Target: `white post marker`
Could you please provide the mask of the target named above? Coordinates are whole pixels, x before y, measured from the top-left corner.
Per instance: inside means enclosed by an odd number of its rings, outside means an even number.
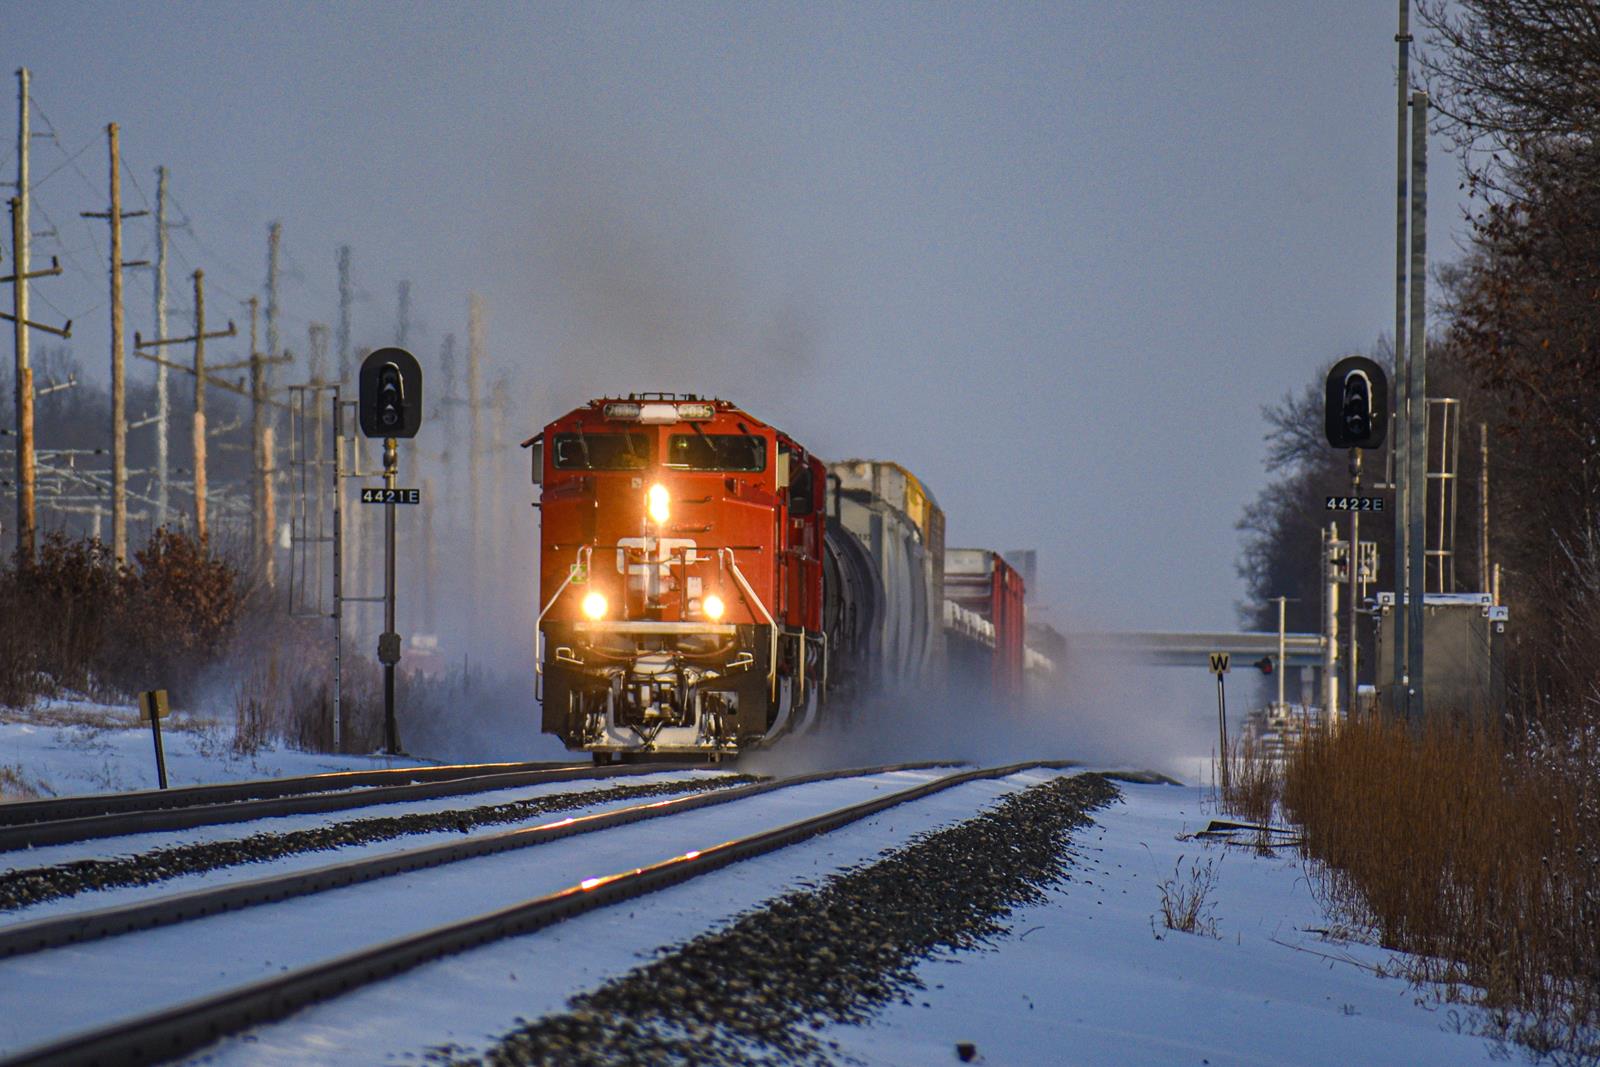
[[[1226,790],[1230,788],[1230,781],[1228,759],[1228,740],[1226,731],[1224,677],[1229,670],[1230,652],[1214,652],[1209,654],[1209,664],[1211,672],[1216,676],[1219,706],[1219,736],[1220,740],[1219,761],[1222,788]]]
[[[151,723],[158,776],[159,787],[164,790],[168,788],[160,726],[160,719],[169,716],[169,703],[167,690],[162,689],[140,693],[140,719]]]

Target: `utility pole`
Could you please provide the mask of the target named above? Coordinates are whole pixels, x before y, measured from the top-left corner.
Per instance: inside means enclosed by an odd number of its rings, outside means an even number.
[[[411,284],[409,280],[400,280],[397,287],[397,337],[396,344],[400,347],[404,348],[408,347],[411,314]]]
[[[194,501],[195,535],[203,549],[208,539],[206,496],[207,492],[207,449],[205,404],[208,373],[205,361],[205,340],[237,336],[236,328],[231,319],[226,330],[207,333],[205,329],[204,272],[197,268],[193,274],[194,296],[194,336],[179,338],[159,338],[146,341],[136,332],[135,350],[176,344],[194,343],[193,368],[167,363],[193,374],[195,379],[193,437],[194,465]],[[233,392],[245,393],[244,388],[219,380],[219,385]],[[159,357],[140,353],[145,358],[164,363]]]
[[[316,391],[329,384],[326,378],[327,327],[319,323],[310,323],[307,328],[310,351],[308,366],[308,383]],[[322,451],[324,440],[324,409],[317,404],[311,415],[313,441],[317,451],[314,470],[320,474],[322,467]],[[314,544],[314,567],[320,584],[323,567],[324,543],[320,540]],[[319,513],[323,508],[325,485],[319,476],[315,479],[314,500]],[[336,438],[332,444],[336,452],[341,445]],[[334,493],[340,492],[338,482],[334,481]],[[336,554],[339,550],[339,546],[331,546]]]
[[[351,249],[349,245],[339,246],[337,257],[339,304],[339,317],[336,340],[338,352],[338,378],[341,384],[349,384],[351,377],[351,307],[353,296],[351,277]]]
[[[110,179],[110,205],[107,213],[83,212],[84,217],[108,219],[110,226],[111,411],[112,455],[112,536],[113,558],[119,562],[127,558],[126,506],[126,478],[125,335],[122,271],[124,267],[149,265],[143,261],[123,263],[122,254],[122,219],[147,215],[145,211],[123,212],[121,206],[119,140],[119,124],[111,123],[107,125]]]
[[[1410,555],[1408,549],[1408,446],[1410,401],[1407,350],[1407,219],[1409,192],[1408,109],[1409,77],[1409,0],[1398,0],[1399,28],[1396,38],[1398,57],[1395,320],[1394,351],[1395,415],[1392,449],[1395,495],[1393,572],[1396,610],[1393,631],[1393,710],[1405,716],[1408,701],[1406,683]]]
[[[272,358],[258,349],[258,327],[259,299],[252,297],[244,302],[250,315],[248,356],[240,361],[212,365],[210,370],[249,369],[252,431],[252,475],[251,492],[252,518],[250,542],[262,569],[263,578],[269,586],[275,584],[275,562],[273,548],[273,536],[276,528],[275,495],[275,433],[270,419],[272,402],[268,370],[272,365],[290,362],[293,357],[289,352]]]
[[[1339,584],[1336,561],[1338,531],[1336,523],[1330,523],[1323,536],[1323,552],[1325,592],[1324,597],[1324,717],[1330,725],[1337,721],[1339,705]]]
[[[480,408],[480,380],[483,349],[483,301],[479,294],[471,293],[469,299],[467,388],[468,395],[469,421],[468,462],[469,468],[469,531],[468,560],[469,566],[468,587],[475,599],[478,588],[478,568],[481,492],[480,462],[482,455],[481,417]]]
[[[1428,416],[1425,330],[1426,264],[1427,93],[1412,93],[1411,139],[1411,200],[1410,325],[1407,391],[1410,413],[1407,450],[1408,548],[1410,563],[1407,656],[1408,693],[1407,718],[1420,723],[1425,712],[1424,677],[1425,526],[1427,493],[1427,420]]]
[[[1487,425],[1486,421],[1480,421],[1480,511],[1479,566],[1480,578],[1479,591],[1490,592],[1489,517],[1489,453]]]
[[[31,564],[36,547],[35,485],[36,479],[33,381],[28,349],[29,329],[37,329],[65,338],[71,337],[71,320],[59,329],[27,319],[27,280],[34,278],[59,275],[62,270],[54,258],[50,270],[26,271],[28,235],[24,218],[23,197],[14,197],[9,201],[14,255],[13,273],[0,279],[13,284],[13,314],[0,312],[0,318],[14,323],[15,367],[17,527],[17,554],[22,562]]]
[[[193,274],[194,298],[194,352],[193,356],[194,382],[193,450],[194,454],[194,508],[196,537],[203,550],[206,545],[208,537],[207,512],[207,449],[205,404],[206,396],[204,289],[203,270],[196,269]]]
[[[278,290],[280,273],[279,266],[282,222],[275,220],[269,224],[266,290],[267,297],[266,314],[266,331],[267,355],[275,357],[280,351]]]
[[[275,579],[271,538],[274,523],[264,519],[273,492],[269,473],[270,461],[266,448],[266,398],[265,370],[258,344],[259,298],[252,296],[246,301],[249,315],[248,360],[250,372],[253,471],[255,477],[252,483],[252,541],[256,548],[265,581],[270,588]]]
[[[169,497],[169,427],[170,410],[168,387],[168,367],[157,363],[156,372],[157,434],[156,443],[156,487],[155,526],[164,526],[168,519]],[[156,260],[154,282],[154,327],[157,338],[167,335],[167,172],[164,165],[156,168],[157,175],[156,228]]]
[[[507,490],[505,467],[506,455],[504,444],[507,439],[506,422],[509,404],[509,384],[505,374],[497,375],[491,390],[490,408],[492,422],[488,446],[490,499],[490,524],[487,533],[493,543],[489,546],[490,558],[499,558],[494,546],[499,544],[508,525],[504,512],[505,502],[510,496]]]
[[[31,563],[36,545],[35,520],[35,470],[32,375],[28,341],[29,288],[28,284],[30,229],[29,213],[30,185],[29,157],[31,140],[30,109],[30,72],[26,67],[17,70],[19,88],[17,196],[11,200],[13,248],[13,294],[17,447],[17,549],[20,558]]]
[[[1360,565],[1360,508],[1354,508],[1350,513],[1348,592],[1349,597],[1348,618],[1348,691],[1346,696],[1348,717],[1353,721],[1357,717],[1358,677],[1358,630],[1360,595],[1359,577]],[[1360,500],[1362,466],[1362,448],[1350,448],[1349,470],[1352,480],[1352,495]]]
[[[1278,602],[1278,656],[1276,672],[1277,676],[1277,705],[1280,712],[1285,711],[1286,647],[1286,605],[1289,599],[1285,596],[1270,598]]]

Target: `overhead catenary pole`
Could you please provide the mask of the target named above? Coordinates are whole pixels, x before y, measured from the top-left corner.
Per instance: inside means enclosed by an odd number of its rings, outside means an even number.
[[[165,525],[168,519],[169,497],[169,434],[170,406],[168,384],[168,368],[162,364],[156,364],[156,485],[155,526]],[[156,255],[154,278],[154,328],[156,337],[167,337],[167,170],[163,165],[156,168],[157,184],[155,223]]]
[[[1424,686],[1424,623],[1427,430],[1428,416],[1425,331],[1426,267],[1427,94],[1420,91],[1412,94],[1411,139],[1411,205],[1410,228],[1411,247],[1409,307],[1410,313],[1407,391],[1410,411],[1408,443],[1408,548],[1410,563],[1407,654],[1408,697],[1407,717],[1420,722],[1425,713]]]
[[[1407,698],[1404,682],[1407,662],[1407,644],[1410,555],[1408,551],[1408,468],[1409,404],[1407,356],[1407,230],[1409,187],[1408,103],[1409,83],[1409,0],[1398,0],[1399,28],[1395,38],[1398,46],[1395,322],[1394,348],[1395,416],[1392,449],[1395,488],[1393,573],[1395,597],[1395,612],[1392,690],[1395,710],[1404,716]]]

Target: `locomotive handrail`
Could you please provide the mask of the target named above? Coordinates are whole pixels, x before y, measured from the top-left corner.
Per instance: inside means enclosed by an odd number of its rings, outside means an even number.
[[[542,690],[544,633],[541,626],[543,620],[581,570],[587,580],[592,552],[591,546],[585,545],[578,548],[576,562],[569,570],[567,576],[550,600],[540,612],[535,625],[536,640],[535,657],[536,685],[535,700],[542,700]]]
[[[777,700],[777,669],[779,632],[777,624],[738,566],[736,558],[731,548],[718,549],[718,556],[725,556],[733,574],[748,600],[755,605],[768,624],[770,637],[769,662],[769,684],[771,691],[771,699]]]

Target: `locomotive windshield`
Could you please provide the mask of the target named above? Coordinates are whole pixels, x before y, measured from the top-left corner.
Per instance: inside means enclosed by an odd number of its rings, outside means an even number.
[[[651,462],[651,435],[639,432],[609,433],[565,433],[554,435],[554,468],[566,470],[634,470],[647,468]]]
[[[665,465],[670,468],[693,470],[753,472],[763,471],[766,466],[766,440],[761,436],[737,434],[709,434],[697,432],[693,434],[673,434],[669,439]]]

